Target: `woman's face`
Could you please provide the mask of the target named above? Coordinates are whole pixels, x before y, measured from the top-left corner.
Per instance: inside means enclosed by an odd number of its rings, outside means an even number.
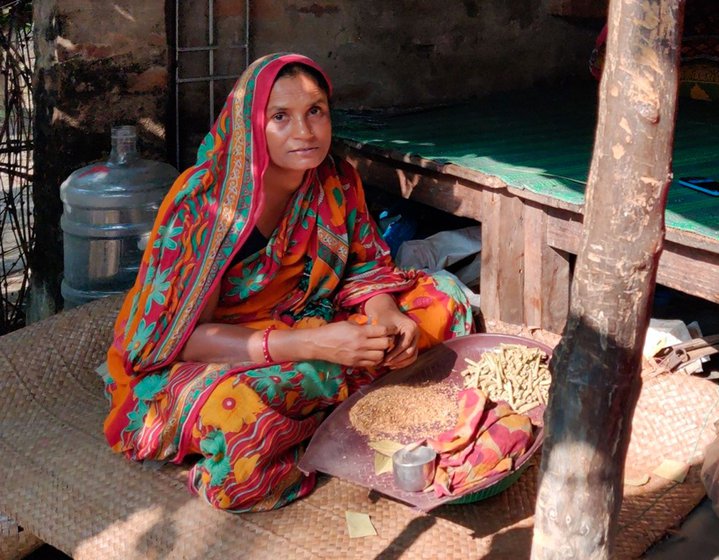
[[[277,171],[303,173],[307,170],[317,167],[325,158],[330,148],[332,130],[327,95],[313,78],[303,73],[281,77],[273,85],[266,110],[266,136],[271,165]]]

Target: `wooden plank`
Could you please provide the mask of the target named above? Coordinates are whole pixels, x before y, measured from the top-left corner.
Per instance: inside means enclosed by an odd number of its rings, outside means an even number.
[[[545,244],[543,256],[543,298],[544,306],[542,310],[541,326],[545,329],[560,334],[564,329],[569,311],[571,276],[569,254],[565,252],[556,250]]]
[[[547,215],[547,229],[546,240],[548,245],[556,249],[576,255],[579,249],[579,244],[582,233],[582,215],[572,212],[545,208],[544,210]]]
[[[422,156],[411,154],[398,150],[385,148],[364,143],[360,141],[342,138],[334,138],[332,145],[332,149],[335,153],[354,152],[362,155],[371,159],[381,159],[390,160],[393,165],[397,163],[407,164],[424,169],[441,173],[446,173],[446,164],[430,159],[423,158]]]
[[[574,204],[551,196],[533,192],[525,188],[513,186],[509,185],[497,176],[491,175],[459,165],[453,164],[445,164],[443,172],[471,182],[475,182],[490,188],[505,189],[511,194],[520,198],[537,202],[548,207],[580,212],[582,211],[583,205]]]
[[[543,255],[547,237],[546,214],[542,209],[532,204],[526,204],[524,211],[524,233],[525,237],[524,276],[524,318],[527,326],[542,326],[542,318],[544,305],[543,284]]]
[[[565,325],[569,308],[570,266],[568,253],[556,250],[547,243],[547,226],[548,216],[540,206],[526,204],[524,210],[525,262],[524,277],[524,309],[525,323],[530,326],[538,326],[555,333],[561,333]]]
[[[666,240],[664,250],[660,258],[656,281],[661,284],[715,303],[719,303],[719,255],[705,251],[680,245]]]
[[[700,249],[719,254],[719,239],[715,239],[694,233],[673,228],[667,228],[666,235],[666,240],[685,246]]]
[[[575,212],[582,212],[582,206],[564,201],[547,195],[538,194],[523,188],[510,186],[499,177],[453,163],[440,163],[417,156],[407,154],[394,150],[388,150],[345,139],[336,139],[333,144],[333,152],[353,161],[358,161],[365,159],[369,162],[380,163],[393,168],[399,168],[429,176],[436,176],[441,180],[459,184],[471,188],[471,186],[503,190],[521,198],[538,202],[549,207],[569,210]]]
[[[498,193],[500,201],[499,236],[499,249],[495,256],[495,265],[498,269],[497,277],[500,303],[500,320],[510,323],[524,324],[524,269],[525,247],[524,224],[524,201],[517,197]]]
[[[472,218],[481,221],[482,217],[481,191],[485,190],[482,186],[459,180],[453,177],[444,176],[408,166],[400,166],[395,162],[372,158],[352,150],[339,150],[339,154],[356,167],[364,182],[381,188],[396,195],[439,209],[457,216]]]
[[[719,304],[719,282],[715,279],[719,278],[719,253],[685,245],[671,240],[667,236],[659,263],[657,283]],[[581,216],[574,216],[565,212],[554,212],[547,217],[547,245],[572,254],[577,254],[582,233]]]
[[[482,247],[481,254],[480,291],[480,306],[482,314],[485,320],[501,320],[499,276],[499,269],[497,265],[502,249],[502,244],[500,240],[501,206],[501,197],[499,193],[488,189],[482,193],[483,212],[485,219],[481,221]]]

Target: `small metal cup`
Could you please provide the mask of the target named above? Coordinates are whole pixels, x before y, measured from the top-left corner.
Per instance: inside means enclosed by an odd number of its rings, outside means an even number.
[[[437,453],[432,448],[423,445],[419,446],[410,445],[396,451],[392,456],[393,464],[393,473],[395,485],[402,490],[412,492],[418,492],[423,490],[433,482],[435,473]]]

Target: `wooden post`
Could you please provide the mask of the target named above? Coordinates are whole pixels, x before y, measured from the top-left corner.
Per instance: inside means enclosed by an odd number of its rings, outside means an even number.
[[[664,236],[664,213],[671,169],[680,42],[685,0],[610,0],[608,48],[600,92],[598,124],[587,190],[584,227],[572,288],[569,316],[562,341],[553,357],[554,380],[545,421],[547,435],[543,450],[532,552],[533,560],[555,558],[610,559],[622,495],[623,475],[631,421],[640,386],[641,351],[650,314],[657,267]]]

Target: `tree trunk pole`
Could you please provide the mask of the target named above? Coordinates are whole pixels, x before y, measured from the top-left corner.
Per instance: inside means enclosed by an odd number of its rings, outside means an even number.
[[[543,449],[532,552],[532,560],[556,558],[604,559],[611,558],[622,497],[623,475],[633,413],[640,388],[641,353],[651,311],[657,266],[664,238],[664,214],[671,169],[681,33],[685,0],[610,0],[609,31],[603,77],[600,86],[598,122],[586,196],[583,233],[572,285],[570,310],[564,336],[553,357],[554,380],[545,419],[546,437]]]

